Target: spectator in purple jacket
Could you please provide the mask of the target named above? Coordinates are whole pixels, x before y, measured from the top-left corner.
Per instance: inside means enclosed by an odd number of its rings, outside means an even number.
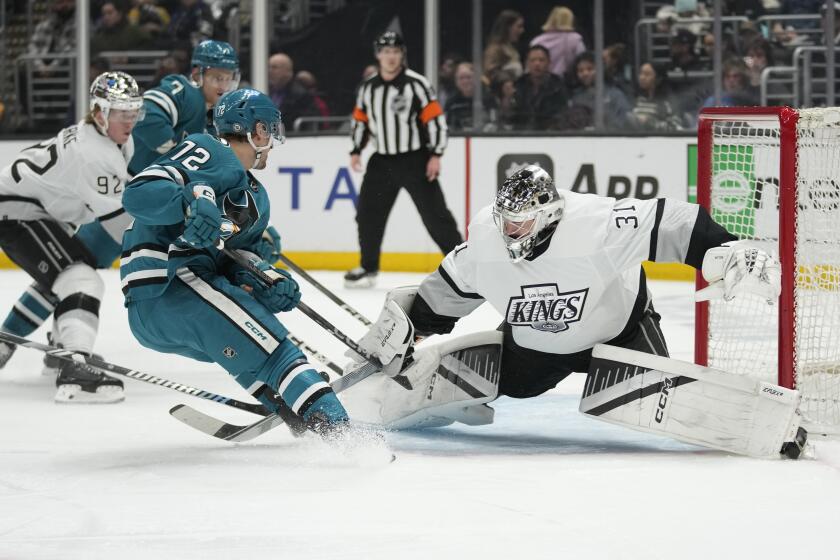
[[[549,51],[551,65],[548,71],[562,77],[578,55],[586,50],[582,36],[574,30],[574,15],[571,9],[564,6],[558,6],[553,8],[542,28],[544,32],[536,37],[531,41],[530,46],[541,45]]]

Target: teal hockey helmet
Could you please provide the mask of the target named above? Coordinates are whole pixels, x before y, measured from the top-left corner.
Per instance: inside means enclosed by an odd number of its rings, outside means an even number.
[[[217,136],[233,135],[246,137],[248,141],[257,152],[257,161],[272,145],[275,140],[281,143],[285,142],[285,131],[280,112],[269,97],[261,92],[253,89],[243,88],[226,94],[219,99],[213,108],[213,123]],[[252,136],[260,126],[271,136],[272,141],[266,146],[259,147],[254,144]]]
[[[193,51],[191,63],[193,67],[208,68],[218,68],[231,70],[235,71],[239,71],[239,60],[237,54],[232,46],[228,42],[213,40],[205,40],[195,47]]]
[[[214,68],[231,71],[233,73],[230,80],[224,77],[226,91],[234,91],[238,86],[240,79],[239,61],[237,53],[228,42],[213,40],[205,40],[195,47],[192,54],[191,64],[193,68],[199,68],[198,84],[202,86],[206,70]]]

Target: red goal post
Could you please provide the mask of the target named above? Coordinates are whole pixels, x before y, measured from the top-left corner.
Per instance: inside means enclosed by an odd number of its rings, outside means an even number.
[[[796,110],[786,107],[756,107],[752,108],[708,108],[701,111],[698,124],[697,202],[709,210],[714,219],[741,239],[748,239],[777,254],[781,263],[782,291],[777,305],[771,306],[757,298],[741,297],[729,302],[703,302],[695,304],[695,362],[757,377],[801,390],[803,397],[803,414],[810,425],[828,432],[840,430],[840,108]],[[697,289],[706,286],[698,272]]]

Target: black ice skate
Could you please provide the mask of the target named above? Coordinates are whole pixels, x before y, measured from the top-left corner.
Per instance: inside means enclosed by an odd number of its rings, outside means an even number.
[[[3,368],[12,356],[16,350],[17,346],[9,343],[4,342],[0,342],[0,369],[4,369]]]
[[[357,267],[347,272],[344,276],[344,286],[351,289],[370,288],[375,286],[378,272],[370,272],[361,267]]]
[[[68,403],[115,403],[124,400],[123,381],[109,376],[82,362],[62,360],[56,381],[57,389],[55,397],[55,402]]]

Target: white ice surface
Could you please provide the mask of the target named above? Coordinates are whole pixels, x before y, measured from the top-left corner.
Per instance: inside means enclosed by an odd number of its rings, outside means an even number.
[[[254,416],[148,384],[127,380],[127,401],[116,405],[57,405],[52,401],[54,380],[40,375],[40,353],[21,348],[0,376],[0,559],[174,558],[200,560],[254,558],[312,559],[625,558],[838,558],[840,544],[840,443],[816,441],[816,458],[797,462],[742,458],[703,449],[593,421],[576,412],[583,377],[576,374],[542,397],[521,401],[499,399],[495,425],[388,434],[387,440],[399,459],[391,465],[380,448],[340,454],[318,441],[296,440],[282,427],[247,444],[233,445],[198,433],[167,416],[168,408],[182,401],[234,422],[254,421]],[[98,351],[115,363],[243,399],[248,397],[220,367],[162,354],[139,347],[128,329],[116,271],[108,271]],[[650,282],[673,357],[691,359],[693,308],[690,283]],[[376,291],[344,291],[338,273],[317,273],[318,278],[370,317],[377,313],[386,288],[419,281],[420,275],[384,274]],[[294,332],[341,362],[343,348],[296,311],[283,317]],[[354,337],[362,333],[361,327],[304,283],[305,299]],[[29,281],[22,272],[0,272],[0,315],[6,312]],[[461,329],[493,328],[499,320],[494,311],[482,307]],[[33,338],[44,341],[43,328]]]

